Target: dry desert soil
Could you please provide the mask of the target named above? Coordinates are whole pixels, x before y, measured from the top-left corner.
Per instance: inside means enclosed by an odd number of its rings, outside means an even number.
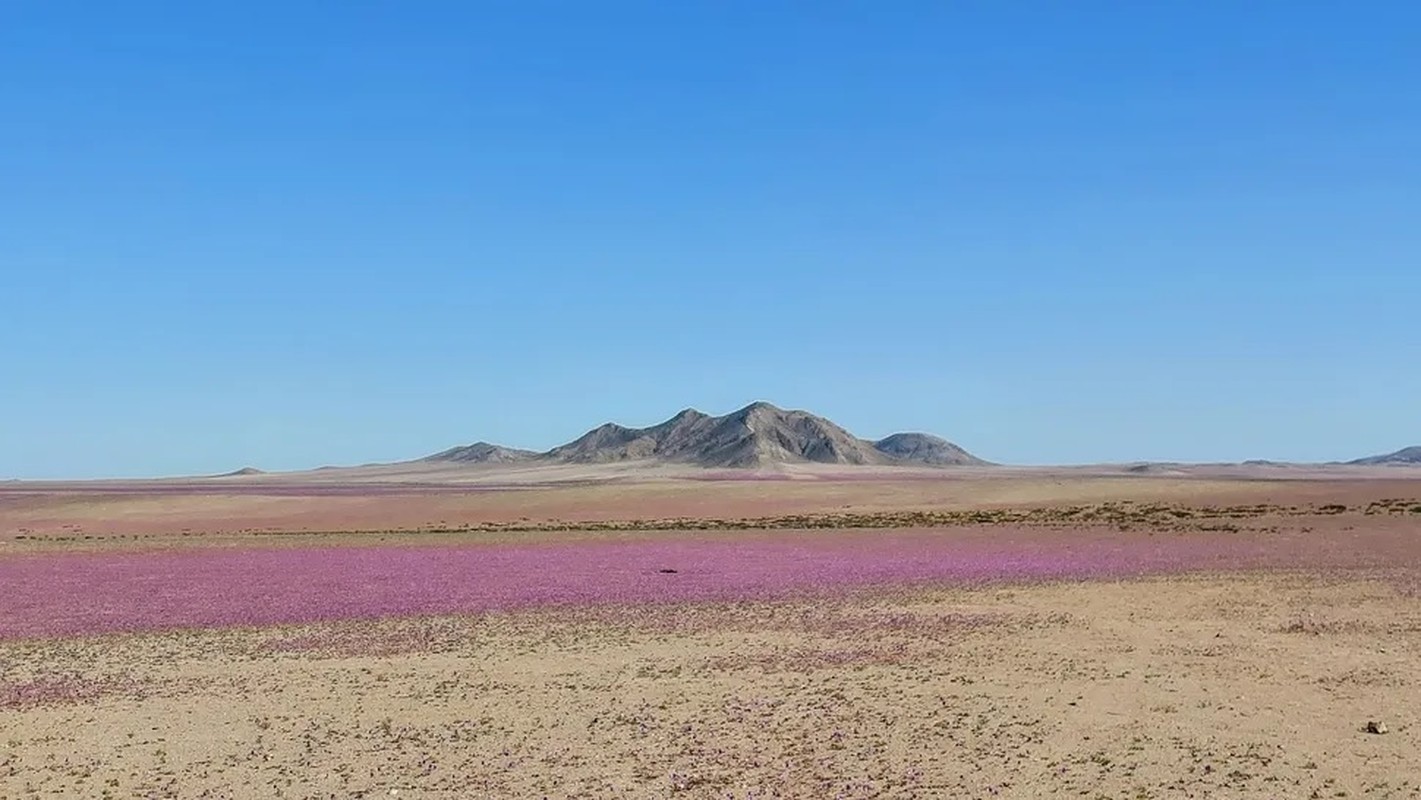
[[[1421,797],[1421,475],[1408,470],[1283,475],[966,470],[667,474],[383,475],[347,480],[258,476],[161,483],[7,484],[0,491],[0,797],[493,798]]]

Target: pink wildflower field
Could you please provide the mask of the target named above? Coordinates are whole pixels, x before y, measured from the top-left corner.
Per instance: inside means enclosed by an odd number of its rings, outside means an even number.
[[[0,618],[0,640],[206,627],[246,626],[470,613],[558,606],[773,599],[870,587],[1077,579],[1109,579],[1183,572],[1287,567],[1294,563],[1378,566],[1393,565],[1393,557],[1377,545],[1349,550],[1347,541],[1284,534],[1157,534],[1095,530],[997,530],[783,531],[709,537],[671,531],[653,537],[427,546],[395,545],[47,553],[0,558],[0,584],[5,587],[7,613]]]
[[[0,797],[664,797],[720,798],[1152,797],[1421,797],[1413,766],[1421,738],[1421,716],[1409,699],[1421,685],[1421,505],[1414,490],[1389,501],[1373,486],[1247,485],[1239,491],[1295,491],[1273,500],[939,511],[842,512],[841,502],[804,516],[744,517],[742,508],[707,502],[724,517],[600,523],[563,520],[467,527],[459,518],[421,530],[349,529],[95,533],[72,522],[0,537],[0,768]],[[1368,734],[1369,720],[1386,724],[1387,735]]]

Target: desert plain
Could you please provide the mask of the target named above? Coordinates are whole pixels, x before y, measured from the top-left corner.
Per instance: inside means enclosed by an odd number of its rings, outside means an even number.
[[[177,480],[0,484],[0,797],[407,798],[1421,797],[1421,470],[1399,467],[948,468],[789,466],[771,470],[637,469],[614,465],[496,468],[421,465]]]

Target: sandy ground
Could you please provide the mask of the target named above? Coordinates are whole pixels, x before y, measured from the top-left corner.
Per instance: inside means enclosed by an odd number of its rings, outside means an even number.
[[[0,485],[0,574],[42,575],[24,564],[52,565],[63,596],[96,597],[112,565],[209,563],[277,547],[317,551],[380,572],[380,548],[420,548],[416,561],[458,548],[617,546],[685,540],[721,545],[916,536],[970,548],[1002,548],[1041,560],[1054,547],[1149,554],[1187,545],[1220,556],[1168,576],[982,585],[852,586],[801,599],[667,602],[263,627],[0,641],[0,798],[57,797],[440,797],[954,798],[962,797],[1199,798],[1421,797],[1421,482],[1409,471],[1309,475],[1069,471],[763,476],[645,476],[585,482],[539,479],[517,485],[303,482],[272,476],[206,482]],[[591,521],[960,511],[1005,510],[1006,518],[924,530],[598,530]],[[0,597],[0,612],[45,617],[44,581]],[[558,523],[567,530],[415,530],[518,521]],[[170,600],[177,576],[146,575],[144,585]],[[1068,516],[1129,500],[1124,518]],[[222,604],[221,580],[193,602]],[[303,580],[270,575],[273,592]],[[263,602],[265,588],[246,586],[246,600]]]
[[[702,471],[688,475],[629,475],[616,468],[556,472],[557,481],[518,472],[474,473],[501,476],[498,482],[479,486],[451,480],[419,483],[338,481],[332,476],[316,483],[300,475],[171,482],[0,484],[0,543],[22,536],[168,535],[262,531],[422,530],[488,523],[764,516],[833,512],[875,512],[1039,507],[1117,501],[1234,504],[1250,503],[1363,505],[1380,499],[1421,497],[1421,469],[1359,469],[1302,471],[1257,470],[1244,476],[1201,469],[1192,475],[1103,473],[1071,468],[1056,470],[868,470],[856,476],[841,470],[796,473],[794,481]]]
[[[175,634],[0,645],[0,665],[11,689],[0,712],[0,796],[7,797],[986,797],[1419,797],[1421,788],[1421,605],[1413,575],[1295,573],[860,595],[827,602],[683,606]],[[1371,720],[1386,723],[1385,736],[1364,732]]]

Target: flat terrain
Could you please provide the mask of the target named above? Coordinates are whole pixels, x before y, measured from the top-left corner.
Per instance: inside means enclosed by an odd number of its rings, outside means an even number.
[[[532,476],[502,484],[492,478],[347,481],[272,476],[164,483],[6,485],[0,491],[0,797],[1087,797],[1421,797],[1421,483],[1410,470],[1307,475],[956,470],[850,473]]]
[[[1033,797],[1421,797],[1417,755],[1421,750],[1421,600],[1386,578],[1248,575],[867,595],[813,603],[740,603],[593,612],[521,613],[397,623],[355,623],[288,629],[203,632],[8,645],[3,651],[9,694],[0,693],[0,796],[183,797]],[[1391,727],[1383,737],[1362,730],[1374,718]]]
[[[382,467],[321,470],[305,473],[164,481],[0,482],[0,544],[17,536],[50,537],[158,536],[258,532],[432,530],[501,523],[768,517],[795,514],[855,512],[949,511],[1046,507],[1122,501],[1220,505],[1256,504],[1365,506],[1379,500],[1421,496],[1421,468],[1148,467],[1139,472],[1126,468],[987,468],[915,469],[802,465],[775,470],[733,471],[608,465],[517,469]]]

